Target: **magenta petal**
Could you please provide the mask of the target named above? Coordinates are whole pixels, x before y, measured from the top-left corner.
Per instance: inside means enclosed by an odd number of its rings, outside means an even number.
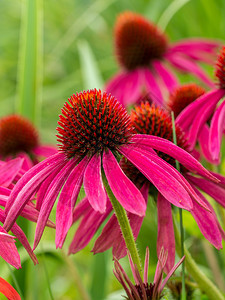
[[[180,40],[179,42],[173,43],[171,47],[170,48],[170,52],[179,52],[187,54],[191,54],[193,52],[198,51],[212,53],[216,53],[216,52],[221,45],[221,42],[219,41],[212,40],[201,38],[187,38],[189,39]]]
[[[159,105],[162,105],[163,101],[163,97],[158,84],[155,79],[151,72],[148,68],[144,68],[146,69],[143,69],[143,73],[146,86],[148,91],[150,95],[150,97],[153,101],[155,103]]]
[[[172,92],[174,88],[178,85],[178,82],[175,76],[170,71],[165,68],[163,64],[159,61],[154,61],[153,64],[154,68],[162,79],[169,92]]]
[[[89,201],[88,200],[86,196],[85,198],[84,198],[77,204],[75,210],[74,208],[73,217],[73,224],[83,215],[84,215],[89,211],[91,206],[90,205]]]
[[[200,206],[195,202],[193,203],[193,208],[191,211],[191,213],[198,225],[198,226],[202,233],[208,241],[218,249],[222,249],[222,239],[219,227],[217,222],[215,218],[215,214],[213,214],[207,211]],[[204,201],[207,203],[207,201],[200,192],[196,189],[195,188],[196,191],[202,199]]]
[[[120,152],[138,168],[140,172],[142,172],[146,177],[159,191],[168,201],[177,206],[189,210],[192,206],[192,201],[188,193],[181,183],[171,174],[165,169],[165,161],[161,160],[155,156],[149,153],[148,156],[143,152],[141,150],[129,147],[120,147]],[[150,155],[152,158],[150,159]]]
[[[18,173],[20,171],[23,164],[23,159],[19,158],[15,158],[17,159],[14,159],[4,163],[0,168],[0,185],[4,187],[8,187],[11,184]]]
[[[7,233],[3,232],[0,232],[0,242],[3,243],[1,242],[15,243],[15,236],[13,236],[9,234],[6,232]]]
[[[86,167],[89,159],[86,156],[73,170],[70,174],[61,192],[57,206],[56,213],[56,238],[55,240],[56,246],[61,248],[63,244],[68,231],[71,226],[73,222],[73,212],[78,195],[82,184],[83,176]]]
[[[217,106],[216,105],[219,101],[225,94],[225,90],[221,89],[217,90],[218,89],[215,89],[211,91],[206,93],[201,96],[196,100],[185,108],[178,116],[176,119],[176,123],[180,126],[186,131],[187,127],[188,129],[192,123],[192,121],[196,119],[196,114],[201,111],[203,114],[204,112],[204,104],[208,105],[209,104],[213,104],[215,108]],[[207,118],[211,116],[210,115],[205,117],[207,121]]]
[[[142,216],[145,214],[146,204],[144,199],[141,193],[128,177],[123,172],[114,156],[110,150],[109,149],[107,153],[103,152],[103,166],[107,180],[112,191],[116,198],[124,208],[126,210],[132,213]]]
[[[180,55],[176,53],[175,55],[171,55],[168,59],[172,65],[184,71],[185,71],[189,72],[193,74],[205,83],[210,87],[213,88],[215,87],[213,83],[206,73],[204,72],[202,68],[197,65],[194,61],[187,58],[183,55],[182,54]]]
[[[189,175],[187,175],[188,180],[194,184],[196,186],[209,195],[215,200],[222,206],[225,208],[225,187],[215,183],[209,181],[205,179],[196,177]]]
[[[159,192],[158,194],[157,202],[158,224],[158,229],[157,248],[157,252],[158,256],[159,256],[162,246],[166,252],[167,251],[168,251],[168,255],[165,267],[166,274],[167,273],[173,268],[175,260],[175,243],[174,232],[172,214],[171,205]]]
[[[33,149],[33,153],[38,156],[48,157],[53,155],[57,153],[57,148],[53,146],[45,146],[41,145],[43,146],[38,146]]]
[[[76,163],[76,159],[72,159],[67,162],[67,163],[58,173],[54,179],[49,186],[42,204],[38,219],[37,224],[35,235],[34,245],[34,249],[36,248],[40,240],[52,209],[57,197],[59,194],[62,187],[70,173]]]
[[[9,230],[24,207],[39,186],[51,173],[55,169],[64,164],[65,156],[62,154],[57,154],[52,156],[44,161],[36,165],[27,172],[24,175],[18,182],[15,186],[9,198],[6,209],[6,213],[8,211],[6,219],[4,225],[5,230]]]
[[[220,151],[223,133],[224,128],[225,124],[225,101],[223,101],[223,102],[217,109],[214,114],[212,118],[211,123],[209,134],[209,149],[211,153],[213,161],[214,160],[219,160],[220,155]]]
[[[20,227],[15,223],[11,229],[12,232],[17,238],[26,250],[32,260],[35,266],[38,262],[37,258],[36,256],[31,248],[26,236]]]
[[[3,259],[14,267],[18,269],[21,268],[20,257],[17,249],[15,243],[14,243],[6,241],[4,242],[0,242],[0,255]],[[7,234],[7,233],[0,225],[0,232]]]
[[[208,161],[213,164],[218,165],[220,163],[220,159],[212,159],[212,156],[209,150],[209,129],[207,124],[205,124],[202,128],[199,134],[198,139],[199,144],[201,151],[203,155],[207,160]]]
[[[85,192],[90,203],[94,210],[101,212],[99,213],[104,213],[106,208],[106,194],[102,180],[101,173],[101,157],[97,152],[91,159],[86,168],[84,175],[83,183]]]
[[[104,214],[100,214],[100,213],[93,210],[91,206],[89,212],[85,214],[77,230],[69,249],[69,254],[74,253],[72,254],[76,253],[81,250],[87,245],[98,229],[107,217],[112,210],[112,207],[110,202],[108,199],[106,210]]]
[[[121,242],[121,239],[123,239],[118,222],[116,217],[115,214],[113,214],[104,227],[101,234],[96,241],[92,250],[93,253],[94,251],[94,254],[106,251],[107,250],[113,246],[113,245],[117,240],[118,238]]]
[[[206,169],[190,154],[188,152],[177,146],[173,143],[169,141],[162,138],[156,136],[140,134],[137,134],[132,137],[131,142],[134,142],[133,146],[137,147],[142,148],[143,145],[147,150],[147,147],[152,148],[165,153],[177,160],[184,166],[188,169],[212,180],[217,181],[215,177]]]

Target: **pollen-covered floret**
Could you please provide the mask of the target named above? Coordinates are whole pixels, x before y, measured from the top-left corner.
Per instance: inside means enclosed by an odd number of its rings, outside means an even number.
[[[71,97],[68,102],[65,103],[58,123],[60,127],[57,128],[59,135],[57,135],[61,150],[65,153],[68,158],[74,157],[79,157],[81,158],[87,155],[91,156],[96,153],[102,153],[104,150],[109,149],[113,152],[120,145],[127,143],[132,134],[133,130],[129,116],[126,111],[118,101],[112,96],[95,89],[86,92],[82,92]]]
[[[137,67],[142,66],[148,66],[152,60],[162,58],[167,49],[167,38],[155,25],[151,23],[140,15],[132,12],[125,12],[118,17],[115,27],[115,39],[116,53],[120,64],[128,70],[131,70]]]
[[[220,88],[225,89],[225,47],[223,47],[217,59],[216,66],[215,75],[219,80]]]
[[[38,145],[39,141],[38,134],[35,128],[30,121],[21,116],[17,115],[10,115],[5,117],[0,120],[0,156],[4,157],[17,154],[23,152],[29,153]]]

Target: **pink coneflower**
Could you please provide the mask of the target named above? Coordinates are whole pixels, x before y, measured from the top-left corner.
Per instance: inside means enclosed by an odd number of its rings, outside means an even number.
[[[19,157],[12,160],[6,161],[7,162],[0,161],[0,206],[3,208],[0,208],[0,223],[4,224],[6,216],[4,209],[8,201],[12,189],[15,185],[15,183],[20,177],[21,179],[21,174],[25,174],[24,173],[22,168],[24,159]],[[14,243],[7,244],[5,243],[1,243],[0,248],[0,254],[6,261],[12,265],[17,268],[21,267],[19,254]],[[34,264],[38,263],[37,259],[30,246],[26,236],[20,227],[16,223],[12,226],[11,230],[15,237],[19,240],[30,256],[34,263]],[[33,222],[37,222],[39,212],[37,210],[34,205],[31,201],[26,204],[24,208],[20,213],[21,216]],[[50,227],[55,227],[53,223],[49,219],[46,225]],[[6,231],[0,226],[0,230],[2,233],[2,235],[8,236]],[[13,241],[15,241],[12,236],[9,236]]]
[[[191,212],[201,231],[204,236],[208,240],[218,249],[222,249],[222,239],[225,235],[210,204],[196,188],[200,188],[214,198],[220,204],[225,208],[225,203],[224,199],[225,193],[225,178],[220,175],[212,174],[222,182],[216,183],[209,179],[204,178],[196,171],[196,178],[186,167],[182,162],[181,165],[181,173],[177,172],[175,168],[175,161],[171,154],[167,155],[157,148],[158,159],[165,162],[164,168],[167,173],[174,172],[186,185],[187,189],[191,192],[192,198],[192,206],[185,209]],[[157,198],[158,230],[157,250],[158,254],[162,246],[168,253],[168,258],[165,269],[168,273],[174,264],[175,256],[175,243],[172,216],[171,203],[179,207],[177,204],[167,200],[160,192],[156,193],[153,185],[134,167],[135,162],[129,152],[127,157],[130,162],[123,161],[121,166],[125,173],[139,188],[143,187],[146,195],[146,186],[151,195]],[[148,103],[145,103],[131,112],[131,118],[136,131],[139,133],[143,132],[144,136],[148,132],[152,134],[149,139],[154,138],[152,135],[166,138],[171,142],[173,139],[172,121],[168,113],[162,109]],[[94,253],[101,252],[113,246],[114,255],[119,258],[124,256],[124,243],[119,235],[119,228],[114,214],[105,226],[100,236],[97,240],[93,249]],[[137,237],[144,217],[135,216],[131,213],[129,217],[134,236]],[[179,146],[185,149],[188,147],[188,143],[182,130],[176,125],[177,142]],[[142,141],[139,134],[138,137],[133,139],[139,139],[139,147],[145,147],[146,151],[150,147],[147,139]]]
[[[217,107],[220,100],[222,100],[225,95],[225,47],[223,47],[217,59],[215,74],[219,82],[219,87],[208,92],[204,94],[195,101],[185,108],[176,119],[176,123],[180,125],[187,134],[191,149],[193,149],[199,136],[207,142],[208,140],[208,145],[204,146],[209,148],[209,152],[213,161],[217,161],[218,164],[220,160],[220,150],[223,132],[224,131],[225,109],[225,100]],[[207,123],[211,118],[209,132],[208,130]]]
[[[179,207],[192,210],[192,201],[193,193],[179,173],[167,166],[165,170],[165,162],[156,155],[152,148],[166,153],[172,156],[183,164],[189,169],[197,172],[209,178],[215,178],[197,161],[189,154],[172,143],[161,138],[144,135],[137,135],[133,133],[133,126],[127,112],[117,100],[112,96],[97,90],[92,90],[73,95],[64,105],[60,118],[58,130],[58,140],[60,144],[60,151],[32,168],[17,183],[10,196],[7,206],[7,216],[4,226],[5,230],[9,230],[19,214],[32,196],[38,191],[37,208],[40,212],[38,219],[34,246],[38,244],[48,217],[59,193],[60,194],[56,212],[56,246],[61,247],[68,231],[73,221],[73,212],[82,183],[89,202],[94,210],[104,213],[107,208],[107,195],[103,186],[102,173],[104,173],[108,183],[115,197],[128,212],[141,216],[145,215],[146,203],[140,191],[129,178],[125,175],[117,161],[122,155],[131,161],[156,187],[167,200]]]
[[[149,254],[149,248],[146,249],[146,254],[144,268],[144,279],[142,279],[141,275],[138,270],[136,264],[135,266],[133,262],[129,254],[128,254],[130,265],[135,283],[134,285],[129,277],[125,272],[119,262],[115,259],[114,265],[115,267],[114,273],[116,277],[123,287],[127,295],[127,300],[160,300],[163,296],[163,290],[168,281],[175,271],[181,264],[184,260],[185,256],[174,266],[163,281],[163,273],[166,263],[167,257],[167,253],[162,248],[160,252],[157,265],[153,283],[148,283]]]
[[[169,97],[169,99],[167,105],[168,110],[174,112],[174,116],[176,117],[189,105],[204,94],[205,94],[205,90],[201,87],[198,85],[194,83],[190,84],[188,84],[180,86],[179,86],[173,90]],[[200,151],[203,156],[211,163],[213,164],[217,164],[220,162],[217,160],[213,160],[209,151],[208,143],[209,129],[208,125],[206,124],[205,124],[202,129],[198,136],[198,143],[200,147],[201,151]]]
[[[143,89],[150,94],[153,101],[159,105],[163,105],[163,95],[165,91],[171,92],[177,84],[177,80],[166,64],[167,61],[173,67],[180,71],[192,73],[209,86],[213,87],[214,85],[197,63],[202,61],[211,64],[216,54],[219,44],[218,42],[201,39],[187,39],[170,45],[166,36],[159,28],[140,15],[132,12],[123,12],[118,18],[115,27],[115,46],[116,56],[121,67],[122,71],[111,79],[106,86],[106,90],[116,96],[119,101],[125,106],[135,103],[142,94]]]
[[[15,114],[4,117],[0,120],[0,159],[4,160],[8,160],[15,157],[23,157],[24,159],[23,168],[25,171],[40,161],[39,157],[47,157],[56,153],[56,149],[54,147],[41,145],[39,139],[38,132],[31,122],[23,117]]]

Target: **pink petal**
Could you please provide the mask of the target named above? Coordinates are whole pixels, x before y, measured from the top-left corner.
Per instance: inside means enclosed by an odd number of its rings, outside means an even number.
[[[143,73],[146,87],[148,92],[149,92],[150,96],[154,103],[159,104],[157,105],[162,105],[163,101],[163,97],[161,91],[157,82],[151,72],[150,69],[146,68],[144,70],[143,68]]]
[[[90,210],[84,214],[83,218],[77,230],[69,249],[69,254],[74,253],[72,254],[76,253],[81,250],[87,245],[94,235],[98,229],[107,217],[112,210],[112,206],[109,200],[107,202],[107,206],[106,210],[104,214],[100,214],[100,213],[93,210],[91,206],[90,205]]]
[[[10,160],[0,167],[0,185],[4,187],[8,187],[13,181],[20,170],[21,170],[23,162],[23,159],[19,158],[15,158],[17,159]]]
[[[158,194],[157,202],[158,224],[158,229],[157,248],[157,252],[158,256],[159,256],[162,246],[166,252],[167,251],[168,251],[168,255],[165,267],[166,274],[167,273],[173,268],[175,260],[175,241],[173,223],[171,205],[159,192]]]
[[[146,147],[152,148],[165,153],[177,160],[184,166],[188,169],[212,180],[217,181],[215,177],[206,169],[190,154],[188,152],[177,146],[173,143],[169,141],[162,138],[156,136],[140,134],[137,134],[132,137],[131,141],[135,147],[143,148],[141,147],[144,146],[146,150],[148,148]]]
[[[220,152],[222,139],[225,122],[225,101],[223,101],[223,102],[216,110],[212,118],[211,123],[209,134],[209,149],[211,153],[213,161],[214,160],[219,160],[220,158]]]
[[[142,217],[145,213],[146,208],[146,204],[144,199],[141,193],[127,176],[123,172],[114,156],[110,150],[109,149],[107,153],[103,152],[103,166],[107,180],[111,189],[113,193],[116,198],[124,208],[126,210],[132,213],[137,214]]]
[[[124,106],[135,103],[141,93],[140,88],[141,84],[140,82],[141,76],[141,72],[138,71],[140,70],[132,70],[134,71],[126,72],[117,75],[110,80],[106,86],[106,91],[110,93],[118,99]]]
[[[218,165],[220,162],[220,160],[218,159],[213,160],[211,154],[209,150],[209,129],[207,124],[203,125],[198,137],[198,140],[201,151],[203,155],[207,160],[208,161],[213,164]]]
[[[34,162],[33,162],[30,157],[27,153],[21,152],[23,153],[19,153],[17,156],[23,159],[22,169],[25,171],[27,171],[34,166]]]
[[[135,148],[127,147],[120,147],[119,151],[138,168],[159,191],[167,200],[178,207],[184,208],[188,210],[192,207],[192,202],[190,197],[185,189],[178,180],[172,176],[164,167],[165,163],[164,161],[160,163],[160,160],[157,159],[157,164],[154,159],[157,156],[150,154],[147,157],[140,149],[136,150]],[[152,159],[148,158],[152,155]]]
[[[86,197],[82,199],[76,206],[73,213],[73,224],[78,220],[80,220],[78,219],[82,217],[81,216],[85,214],[89,211],[91,206],[90,205],[89,201],[88,201],[87,197]]]
[[[12,232],[17,238],[26,250],[32,260],[34,264],[34,265],[38,264],[38,261],[36,256],[31,248],[26,236],[20,227],[15,223],[12,227],[11,230]]]
[[[203,69],[196,64],[195,61],[189,59],[184,56],[184,55],[175,53],[177,54],[173,55],[169,55],[171,56],[167,58],[173,66],[182,70],[185,71],[189,72],[193,74],[201,80],[210,87],[213,88],[215,87],[213,83],[206,73],[203,70]]]
[[[0,233],[0,242],[3,243],[1,242],[15,243],[15,236],[13,236],[7,233],[1,232]]]
[[[41,156],[46,158],[57,153],[57,148],[53,146],[45,146],[41,145],[43,146],[38,146],[34,148],[32,152],[36,155],[39,156]]]
[[[153,64],[154,68],[162,79],[169,92],[172,92],[174,88],[178,85],[178,82],[175,76],[166,68],[164,66],[160,61],[154,61]]]
[[[88,164],[85,171],[83,181],[84,189],[88,199],[94,210],[101,212],[99,213],[104,213],[106,209],[106,194],[102,180],[101,173],[101,157],[97,152],[92,158]]]
[[[45,227],[52,209],[57,197],[58,196],[63,185],[67,179],[67,178],[76,164],[76,159],[72,159],[67,162],[67,163],[58,173],[54,180],[53,180],[49,186],[42,204],[40,212],[38,218],[36,230],[35,235],[34,245],[34,249],[36,248],[42,236]]]
[[[194,203],[193,208],[191,211],[191,213],[197,223],[199,228],[206,239],[218,249],[222,249],[222,239],[221,235],[220,230],[218,227],[217,221],[215,219],[215,215],[211,213],[210,213],[204,209],[195,202]],[[207,203],[206,199],[203,196],[196,188],[196,191],[202,199],[204,201]]]
[[[176,51],[181,52],[186,54],[190,54],[194,51],[199,51],[211,53],[216,53],[216,52],[221,45],[221,42],[219,41],[211,40],[200,38],[187,38],[189,39],[180,40],[179,42],[173,43],[170,49],[171,52]]]
[[[0,255],[3,259],[14,267],[18,269],[21,268],[20,258],[19,254],[15,245],[15,243],[5,241],[0,243]],[[4,230],[0,225],[0,232],[7,234],[6,230]]]
[[[202,178],[195,177],[190,175],[185,176],[187,177],[190,183],[190,180],[193,184],[202,190],[209,195],[219,203],[219,204],[225,208],[225,187],[223,187],[219,184],[214,183]]]
[[[73,170],[70,174],[61,192],[57,206],[56,213],[56,238],[55,240],[56,246],[61,248],[63,244],[68,231],[71,226],[73,222],[73,212],[76,201],[82,184],[83,176],[84,172],[89,160],[86,156],[80,162]]]
[[[4,228],[9,231],[11,227],[26,204],[42,182],[56,169],[64,164],[65,156],[62,154],[57,154],[36,165],[31,169],[27,172],[25,174],[18,182],[15,186],[10,196],[7,204],[6,209],[7,216],[4,224]]]

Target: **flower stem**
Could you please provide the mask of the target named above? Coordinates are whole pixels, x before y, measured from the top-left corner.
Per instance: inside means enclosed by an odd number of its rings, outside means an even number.
[[[181,257],[185,256],[184,255],[184,231],[183,224],[182,209],[180,208],[179,207],[180,224],[181,248]],[[184,300],[186,300],[185,280],[185,265],[183,262],[182,267],[182,295],[181,299]],[[171,115],[172,119],[173,137],[174,144],[177,145],[176,131],[175,126],[174,114],[172,110]],[[178,161],[176,159],[176,168],[180,173],[180,165]]]
[[[126,244],[127,249],[129,252],[133,261],[134,265],[136,265],[141,276],[143,275],[142,273],[142,269],[140,259],[136,245],[132,230],[125,210],[120,204],[113,194],[105,176],[104,172],[102,172],[102,176],[104,185],[115,212],[121,231]]]
[[[209,299],[214,300],[224,300],[224,297],[217,287],[215,286],[211,280],[205,276],[205,275],[199,268],[193,259],[190,253],[186,248],[184,245],[185,262],[186,268],[186,269],[197,283],[200,289],[207,295]],[[174,222],[174,228],[176,244],[176,248],[178,253],[180,257],[182,257],[181,250],[181,245],[179,231],[176,223],[175,218],[173,218]]]

